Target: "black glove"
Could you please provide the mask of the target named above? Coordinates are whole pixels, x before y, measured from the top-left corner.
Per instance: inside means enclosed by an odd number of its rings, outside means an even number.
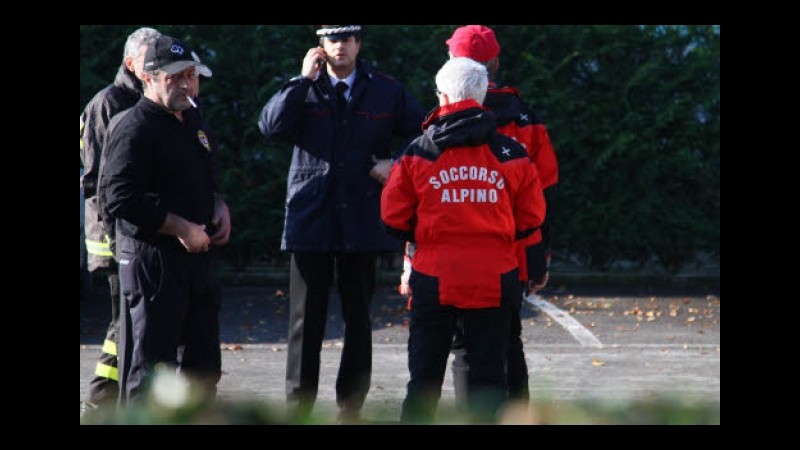
[[[526,247],[527,267],[527,279],[529,280],[538,282],[544,278],[548,271],[549,259],[547,256],[548,253],[545,248],[542,242]]]

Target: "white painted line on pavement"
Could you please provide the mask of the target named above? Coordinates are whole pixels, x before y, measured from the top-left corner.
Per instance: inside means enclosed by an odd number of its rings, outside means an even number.
[[[522,296],[527,302],[537,307],[541,310],[546,313],[564,328],[577,340],[584,346],[590,346],[600,348],[604,347],[597,337],[565,311],[562,310],[535,294],[531,294]]]

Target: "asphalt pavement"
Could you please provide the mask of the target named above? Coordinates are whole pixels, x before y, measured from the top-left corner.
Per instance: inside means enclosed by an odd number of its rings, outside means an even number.
[[[535,299],[522,305],[523,336],[530,375],[531,402],[626,402],[653,399],[675,399],[679,401],[720,404],[720,293],[698,289],[653,289],[630,287],[592,289],[554,286]],[[224,287],[220,318],[223,353],[223,375],[219,385],[219,398],[225,400],[262,400],[277,408],[283,408],[288,308],[288,286]],[[373,300],[373,366],[372,385],[362,414],[365,418],[382,421],[397,421],[408,378],[406,343],[408,336],[408,315],[405,298],[389,287],[379,287]],[[101,347],[110,312],[103,287],[99,286],[90,299],[81,303],[80,344],[80,394],[83,398]],[[335,412],[335,379],[342,346],[343,327],[337,293],[332,289],[328,324],[323,347],[319,394],[316,409],[321,415]],[[453,403],[452,381],[448,367],[440,407],[449,409]]]

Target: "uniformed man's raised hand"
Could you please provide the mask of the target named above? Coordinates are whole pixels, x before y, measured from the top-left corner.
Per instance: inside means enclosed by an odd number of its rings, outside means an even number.
[[[303,61],[301,72],[301,75],[312,80],[316,79],[326,60],[327,56],[323,48],[321,47],[315,47],[310,49],[309,49]]]

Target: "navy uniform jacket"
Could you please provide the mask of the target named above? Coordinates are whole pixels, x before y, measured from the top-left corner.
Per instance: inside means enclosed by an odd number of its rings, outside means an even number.
[[[287,183],[286,214],[282,250],[313,252],[375,252],[400,250],[400,241],[386,234],[380,219],[381,184],[369,177],[373,155],[380,159],[388,158],[419,134],[424,116],[418,104],[401,84],[387,76],[373,70],[362,60],[357,60],[356,77],[346,111],[338,112],[336,105],[336,96],[327,74],[323,71],[315,81],[298,76],[284,85],[264,107],[258,123],[261,131],[268,138],[291,142],[294,147]]]

